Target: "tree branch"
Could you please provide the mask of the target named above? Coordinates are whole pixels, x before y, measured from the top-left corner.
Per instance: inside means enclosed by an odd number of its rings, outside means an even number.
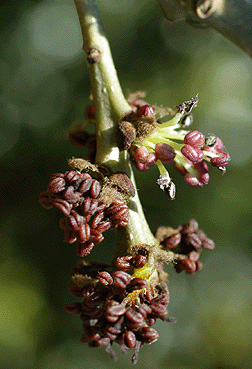
[[[113,62],[110,50],[109,44],[106,38],[95,0],[74,0],[77,10],[81,26],[83,39],[83,49],[87,54],[89,74],[90,78],[96,119],[96,127],[97,149],[96,162],[105,164],[113,171],[123,171],[127,173],[135,185],[133,172],[129,161],[127,151],[120,152],[117,146],[116,141],[117,123],[125,114],[131,110],[122,92],[121,88]],[[119,227],[118,231],[116,255],[126,253],[130,246],[142,243],[154,244],[156,241],[150,230],[144,215],[140,201],[137,193],[129,202],[129,224],[124,228]]]

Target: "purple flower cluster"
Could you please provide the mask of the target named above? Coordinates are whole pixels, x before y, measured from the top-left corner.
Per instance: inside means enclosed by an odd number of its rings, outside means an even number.
[[[99,264],[95,263],[87,264],[87,262],[81,262],[73,271],[72,283],[70,286],[70,292],[76,296],[82,297],[84,301],[65,305],[65,310],[70,313],[79,315],[83,323],[84,331],[82,342],[88,343],[89,346],[94,347],[106,346],[113,358],[115,356],[110,347],[114,343],[119,344],[123,352],[133,348],[135,352],[132,360],[134,364],[137,360],[138,351],[145,342],[149,344],[155,342],[159,336],[158,332],[152,327],[157,319],[168,321],[173,321],[167,317],[167,307],[169,300],[169,292],[165,283],[159,281],[158,275],[155,283],[149,284],[148,278],[135,277],[140,270],[143,274],[146,268],[149,272],[147,256],[139,255],[135,256],[127,255],[116,260],[116,270],[112,271],[110,267],[98,272]],[[100,269],[104,268],[104,265],[100,265]]]
[[[49,183],[47,191],[42,192],[39,196],[39,201],[44,208],[49,209],[55,206],[62,211],[65,216],[60,219],[60,226],[64,231],[64,237],[65,241],[71,244],[77,241],[76,245],[77,249],[77,254],[82,257],[88,255],[91,251],[95,244],[99,244],[104,238],[102,233],[112,227],[121,226],[127,226],[129,211],[125,200],[120,199],[112,201],[110,205],[107,205],[100,200],[101,185],[98,180],[94,179],[87,173],[82,173],[72,170],[65,173],[57,173],[52,176]]]
[[[229,154],[223,151],[223,144],[219,137],[211,136],[206,138],[201,132],[194,130],[186,134],[184,138],[184,145],[181,149],[182,154],[186,160],[186,161],[175,158],[174,163],[176,167],[184,176],[185,182],[192,186],[202,186],[208,183],[210,178],[207,163],[202,160],[208,161],[212,166],[224,171],[226,166],[229,162],[230,158]]]
[[[177,112],[172,119],[161,124],[158,119],[160,115],[159,108],[149,105],[142,99],[137,98],[131,101],[132,112],[125,117],[119,124],[119,129],[121,138],[119,147],[122,149],[129,149],[133,160],[138,170],[145,171],[156,164],[160,173],[160,177],[157,183],[170,196],[170,192],[165,190],[171,185],[171,179],[164,164],[168,164],[173,162],[178,171],[182,173],[186,182],[192,186],[202,186],[208,183],[210,178],[207,162],[216,167],[224,172],[226,165],[230,162],[230,157],[228,153],[224,151],[223,144],[221,140],[213,135],[206,137],[199,131],[188,131],[184,129],[191,123],[192,119],[191,111],[198,103],[197,97],[181,104],[177,108]]]
[[[207,249],[212,250],[215,246],[214,242],[206,236],[204,232],[198,228],[198,222],[192,218],[187,225],[181,225],[175,230],[170,227],[166,227],[162,226],[157,229],[156,233],[156,237],[160,242],[161,246],[165,249],[172,250],[175,255],[175,262],[174,266],[177,273],[184,271],[188,273],[188,274],[192,274],[197,271],[202,269],[202,264],[199,260],[202,250],[203,249]]]

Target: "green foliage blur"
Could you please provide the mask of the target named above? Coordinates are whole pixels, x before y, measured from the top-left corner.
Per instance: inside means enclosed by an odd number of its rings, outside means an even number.
[[[202,254],[203,270],[194,276],[178,274],[168,267],[171,299],[168,314],[177,318],[177,324],[157,323],[160,339],[156,344],[142,347],[136,368],[155,369],[159,368],[176,369],[252,368],[252,293],[251,226],[252,114],[251,103],[252,61],[246,54],[211,30],[194,28],[184,23],[167,23],[156,0],[100,0],[100,9],[120,80],[125,93],[144,90],[150,103],[172,107],[199,94],[199,105],[194,111],[194,128],[206,133],[214,133],[222,138],[232,160],[224,176],[212,167],[210,183],[203,188],[192,188],[185,184],[181,175],[171,168],[171,175],[178,188],[175,201],[170,202],[155,184],[158,174],[156,167],[136,175],[139,192],[147,218],[153,231],[162,223],[176,227],[195,217],[202,228],[216,243],[216,250]],[[70,270],[78,261],[74,247],[63,242],[63,236],[57,222],[61,216],[55,209],[47,211],[38,204],[38,194],[45,189],[52,173],[68,171],[67,158],[86,156],[86,150],[71,146],[65,139],[64,133],[73,122],[85,119],[85,109],[89,101],[90,88],[77,15],[72,0],[1,0],[0,96],[1,112],[0,134],[1,196],[0,331],[0,368],[7,369],[84,369],[127,368],[131,366],[131,352],[124,356],[117,351],[120,360],[113,362],[103,348],[92,349],[80,343],[82,331],[81,320],[63,312],[63,304],[75,301],[67,289],[70,279]],[[90,258],[109,261],[113,253],[114,235],[108,231],[104,242],[96,247]]]

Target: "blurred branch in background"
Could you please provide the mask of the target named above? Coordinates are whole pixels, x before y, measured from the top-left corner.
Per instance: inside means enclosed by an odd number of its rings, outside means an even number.
[[[181,19],[185,19],[192,24],[196,26],[203,26],[212,27],[241,48],[252,57],[252,0],[170,0],[158,0],[164,12],[167,19],[172,21]]]

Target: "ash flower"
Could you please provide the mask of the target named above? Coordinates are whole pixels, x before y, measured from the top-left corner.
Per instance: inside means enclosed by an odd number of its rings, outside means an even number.
[[[39,201],[44,208],[49,209],[56,206],[65,216],[59,220],[60,226],[64,233],[64,238],[66,242],[71,244],[76,243],[77,254],[82,257],[87,256],[96,244],[100,244],[104,240],[103,232],[113,227],[124,227],[128,224],[129,211],[126,198],[134,195],[134,187],[127,175],[124,173],[118,172],[100,181],[91,177],[88,173],[82,173],[75,170],[71,170],[64,173],[57,173],[52,176],[48,185],[47,191],[43,191],[39,196]],[[84,160],[81,159],[72,159],[76,165]],[[92,170],[101,175],[96,167]],[[88,165],[92,168],[92,164]]]
[[[206,137],[200,132],[195,130],[191,131],[185,130],[192,121],[192,109],[197,106],[198,100],[197,96],[190,100],[182,103],[177,108],[177,112],[173,118],[163,123],[159,123],[156,119],[158,118],[158,108],[156,113],[155,108],[147,104],[143,105],[137,105],[128,117],[124,117],[124,121],[128,120],[131,125],[131,130],[135,128],[135,133],[132,137],[131,150],[137,169],[141,171],[148,170],[152,165],[156,164],[160,173],[160,177],[157,182],[158,186],[167,193],[172,200],[175,195],[175,187],[164,164],[173,162],[177,170],[184,175],[185,182],[192,186],[202,186],[208,183],[210,179],[207,162],[224,172],[226,166],[230,160],[229,154],[223,151],[223,146],[222,142],[219,138],[212,135]]]
[[[163,321],[174,322],[174,318],[168,318],[167,306],[169,302],[169,292],[166,283],[164,282],[166,275],[158,265],[154,264],[150,261],[149,257],[139,253],[134,256],[130,255],[123,256],[116,259],[115,264],[116,268],[112,268],[111,266],[94,262],[80,262],[73,270],[72,282],[70,286],[70,292],[74,295],[84,298],[82,302],[77,302],[65,305],[65,311],[75,315],[79,315],[82,321],[84,330],[82,338],[82,342],[87,344],[91,347],[98,347],[105,346],[107,351],[113,359],[117,358],[111,348],[113,343],[117,343],[121,348],[122,352],[126,352],[133,349],[134,353],[132,359],[134,365],[137,361],[138,354],[140,349],[145,343],[150,344],[158,340],[159,336],[158,332],[152,327],[158,318]]]
[[[189,274],[195,274],[193,273],[202,269],[202,264],[199,260],[201,253],[203,249],[207,249],[212,250],[215,246],[214,241],[207,237],[205,233],[198,228],[198,223],[195,219],[191,219],[186,225],[180,225],[176,230],[170,227],[160,226],[157,230],[155,236],[159,241],[162,248],[168,250],[172,250],[175,254],[175,262],[174,267],[177,273],[184,271]]]

